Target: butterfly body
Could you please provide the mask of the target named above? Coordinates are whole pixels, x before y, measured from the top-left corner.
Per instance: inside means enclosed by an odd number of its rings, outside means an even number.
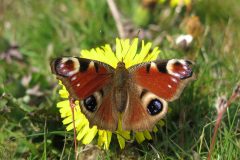
[[[57,78],[61,80],[73,98],[80,101],[81,110],[89,120],[90,126],[97,125],[98,128],[113,131],[117,130],[119,119],[121,120],[122,128],[124,130],[132,130],[136,131],[151,130],[158,121],[166,115],[167,111],[167,101],[172,101],[178,98],[184,88],[189,81],[193,79],[191,65],[191,61],[173,59],[142,63],[126,69],[124,62],[118,62],[117,66],[115,69],[109,65],[98,61],[75,57],[62,57],[54,60],[51,63],[52,72],[57,75]]]
[[[116,69],[114,72],[113,77],[113,82],[112,80],[113,85],[112,88],[113,92],[114,100],[116,107],[119,112],[123,112],[125,109],[127,101],[127,96],[129,84],[129,71],[126,69],[125,64],[124,62],[118,62]]]

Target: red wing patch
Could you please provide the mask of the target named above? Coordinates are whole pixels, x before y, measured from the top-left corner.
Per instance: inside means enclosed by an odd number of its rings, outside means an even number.
[[[64,58],[60,58],[53,60],[51,64],[52,72],[57,75],[57,78],[60,79],[70,93],[70,95],[79,100],[83,99],[89,96],[94,92],[102,88],[111,81],[113,70],[109,65],[94,61],[93,61],[86,59],[74,57],[62,57]]]
[[[141,64],[137,66],[132,68],[131,72],[133,80],[138,85],[148,90],[162,98],[166,100],[170,101],[174,100],[179,97],[179,96],[189,80],[193,79],[192,75],[192,71],[188,63],[187,62],[189,61],[179,60],[174,60],[176,61],[169,60],[171,61],[152,62],[144,64],[146,65]]]

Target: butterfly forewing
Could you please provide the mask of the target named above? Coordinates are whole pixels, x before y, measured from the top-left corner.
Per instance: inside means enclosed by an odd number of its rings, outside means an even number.
[[[51,65],[52,71],[52,72],[58,76],[56,77],[62,81],[62,82],[66,87],[66,88],[74,98],[80,100],[85,98],[91,95],[96,91],[97,91],[110,82],[114,70],[111,66],[98,62],[86,59],[75,57],[61,57],[63,58],[58,58],[52,61]]]
[[[182,91],[185,87],[188,82],[194,78],[191,67],[191,61],[173,59],[171,60],[163,60],[140,64],[132,67],[130,70],[131,76],[135,82],[137,84],[149,91],[168,101],[172,101],[178,98]]]

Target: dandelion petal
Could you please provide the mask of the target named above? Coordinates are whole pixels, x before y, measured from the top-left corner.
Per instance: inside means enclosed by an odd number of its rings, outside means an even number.
[[[135,135],[136,139],[139,144],[143,142],[145,139],[143,132],[136,132]]]
[[[94,126],[92,128],[88,130],[84,137],[82,141],[83,144],[89,144],[93,139],[97,133],[97,128],[98,127]]]

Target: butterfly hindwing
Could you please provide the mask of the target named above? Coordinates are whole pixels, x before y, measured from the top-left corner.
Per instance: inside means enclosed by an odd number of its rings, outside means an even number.
[[[98,91],[94,92],[92,95],[81,101],[81,109],[88,119],[91,127],[94,125],[97,125],[98,129],[102,129],[114,131],[117,129],[118,118],[118,114],[113,100],[111,85],[109,85]]]
[[[152,93],[132,83],[128,93],[128,103],[122,117],[122,122],[123,126],[122,126],[124,130],[130,130],[137,131],[152,130],[154,126],[160,119],[164,117],[167,112],[168,107],[167,106],[167,102],[163,99]]]

